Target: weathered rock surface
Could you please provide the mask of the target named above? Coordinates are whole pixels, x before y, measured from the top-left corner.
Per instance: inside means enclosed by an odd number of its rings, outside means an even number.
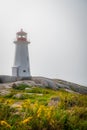
[[[19,93],[17,94],[12,97],[19,99],[23,98],[23,94]]]
[[[71,92],[75,92],[83,94],[87,94],[87,87],[83,86],[73,83],[58,79],[51,79],[40,77],[33,77],[32,80],[36,83],[42,84],[43,87],[47,87],[57,90],[55,89],[59,89],[72,90],[69,92],[73,91]]]
[[[0,90],[0,95],[4,96],[10,94],[10,91],[9,91],[5,89],[6,90],[2,89],[4,90]]]
[[[52,79],[41,77],[32,77],[31,80],[22,80],[14,82],[8,83],[0,83],[0,93],[3,89],[4,92],[7,88],[8,89],[18,86],[20,84],[25,84],[29,86],[33,86],[31,87],[37,86],[45,88],[50,88],[56,90],[61,89],[65,89],[67,92],[69,90],[71,92],[75,92],[83,94],[87,94],[87,87],[82,86],[77,84],[65,81],[57,79]]]
[[[84,86],[73,83],[62,80],[58,79],[53,79],[53,81],[58,83],[60,86],[61,84],[61,88],[68,89],[74,91],[78,93],[85,94],[87,94],[87,86]]]
[[[58,97],[53,97],[52,99],[51,97],[50,103],[49,101],[48,106],[57,106],[60,101],[60,98]]]

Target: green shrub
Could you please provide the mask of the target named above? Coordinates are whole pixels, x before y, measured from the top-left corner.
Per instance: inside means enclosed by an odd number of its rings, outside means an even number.
[[[12,89],[21,90],[25,90],[25,88],[31,87],[25,84],[21,84],[17,86],[12,87],[14,88]]]

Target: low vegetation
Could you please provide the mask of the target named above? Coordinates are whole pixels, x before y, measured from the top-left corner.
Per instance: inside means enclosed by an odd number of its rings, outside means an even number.
[[[21,84],[21,85],[14,87],[9,91],[12,91],[8,94],[4,96],[0,96],[0,130],[22,130],[20,129],[27,130],[87,130],[87,95],[83,95],[75,93],[66,92],[65,90],[57,90],[59,91],[52,90],[48,88],[43,88],[36,86],[38,87],[33,86],[33,87],[27,85]]]

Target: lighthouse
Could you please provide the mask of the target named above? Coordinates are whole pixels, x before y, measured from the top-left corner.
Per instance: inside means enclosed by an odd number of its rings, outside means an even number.
[[[29,56],[28,48],[28,44],[30,43],[27,39],[27,33],[23,31],[23,29],[20,30],[20,31],[16,33],[16,40],[14,41],[15,45],[15,53],[14,64],[12,68],[12,76],[15,76],[21,78],[27,78],[25,77],[30,78],[31,77],[30,72]]]

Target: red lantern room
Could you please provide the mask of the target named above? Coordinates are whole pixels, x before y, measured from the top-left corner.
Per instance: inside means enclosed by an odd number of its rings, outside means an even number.
[[[27,33],[23,31],[23,29],[20,30],[22,31],[20,31],[16,33],[17,41],[25,41],[26,43],[27,39]]]

